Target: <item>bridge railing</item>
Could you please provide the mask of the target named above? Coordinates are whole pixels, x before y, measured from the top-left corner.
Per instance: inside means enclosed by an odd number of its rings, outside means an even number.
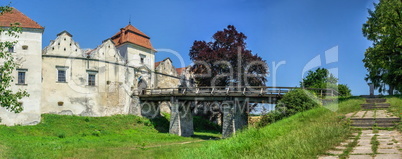
[[[278,87],[258,86],[236,87],[217,86],[213,87],[204,87],[182,88],[165,88],[145,89],[134,94],[135,95],[269,95],[267,94],[274,95],[283,95],[287,93],[293,89],[297,89],[300,87]],[[303,89],[315,91],[314,92],[321,97],[326,96],[336,96],[339,94],[336,90],[330,89],[306,88]]]

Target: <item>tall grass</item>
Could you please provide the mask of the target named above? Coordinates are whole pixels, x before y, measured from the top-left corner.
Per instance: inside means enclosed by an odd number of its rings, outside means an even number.
[[[237,133],[231,138],[222,140],[198,142],[190,144],[179,144],[185,142],[192,142],[219,136],[216,126],[209,127],[207,131],[200,129],[208,123],[202,123],[201,119],[193,119],[199,124],[195,124],[197,130],[202,131],[202,133],[197,132],[195,137],[189,138],[181,137],[166,133],[169,119],[168,114],[163,118],[152,120],[129,115],[119,115],[108,117],[93,117],[65,116],[45,114],[40,124],[33,126],[16,126],[10,127],[0,126],[0,158],[314,158],[318,155],[323,153],[334,145],[346,139],[351,131],[348,126],[348,122],[343,118],[344,114],[361,109],[359,104],[364,102],[362,98],[350,98],[340,100],[339,107],[335,105],[330,105],[331,110],[338,108],[336,113],[326,108],[321,107],[297,114],[259,129],[251,128]]]
[[[401,95],[397,95],[395,96],[388,96],[386,97],[387,101],[387,103],[390,103],[391,105],[389,109],[387,110],[392,113],[393,113],[394,116],[402,118],[402,97]],[[400,130],[398,131],[402,132],[402,124],[400,124],[396,126],[397,130]]]
[[[157,145],[162,145],[180,142],[196,141],[203,137],[215,137],[218,135],[203,133],[199,134],[193,138],[186,138],[164,132],[168,130],[169,122],[166,118],[162,118],[151,120],[131,115],[119,115],[108,117],[94,117],[66,116],[47,114],[43,114],[41,124],[33,126],[16,126],[10,127],[4,126],[0,126],[0,146],[1,158],[62,158],[66,157],[79,158],[93,158],[96,156],[102,158],[130,158],[134,154],[139,158],[143,157],[139,154],[149,155],[147,154],[164,155],[171,152],[160,147],[158,151],[148,150],[147,147],[151,147]],[[176,146],[166,146],[166,149],[173,148]]]
[[[316,156],[322,154],[336,144],[346,139],[352,130],[348,127],[348,121],[344,119],[344,114],[361,109],[359,105],[365,101],[361,98],[341,99],[338,106],[334,105],[329,107],[338,107],[337,112],[330,111],[329,109],[322,107],[316,108],[303,112],[297,114],[274,123],[260,129],[252,128],[243,131],[226,140],[211,142],[197,149],[186,149],[182,158],[316,158]]]

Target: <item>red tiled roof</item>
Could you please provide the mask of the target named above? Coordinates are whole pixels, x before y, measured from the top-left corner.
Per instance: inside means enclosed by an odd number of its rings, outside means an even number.
[[[176,68],[176,73],[177,71],[178,75],[181,75],[184,70],[185,72],[186,68],[187,67],[184,67],[180,68]]]
[[[162,61],[158,61],[160,62],[155,62],[155,68],[159,66],[161,62],[164,62]]]
[[[6,27],[10,27],[10,24],[18,23],[20,24],[19,27],[26,28],[45,29],[37,23],[21,12],[14,8],[13,9],[11,12],[7,12],[2,15],[0,15],[0,26]]]
[[[145,34],[130,24],[123,28],[111,38],[117,47],[118,46],[128,42],[131,43],[136,44],[143,47],[154,50],[150,41],[150,37],[149,37]]]

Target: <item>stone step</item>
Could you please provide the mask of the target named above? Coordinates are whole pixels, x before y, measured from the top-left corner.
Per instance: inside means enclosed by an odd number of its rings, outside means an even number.
[[[369,110],[376,109],[386,109],[389,107],[363,107],[363,109]]]
[[[390,103],[368,103],[364,104],[361,104],[362,108],[364,106],[385,106],[389,107],[390,105]]]
[[[391,117],[389,118],[351,118],[351,121],[354,122],[365,122],[369,121],[384,122],[399,122],[400,120],[400,118],[396,117]]]
[[[386,99],[382,98],[366,98],[366,103],[382,103],[386,102]]]
[[[368,103],[364,104],[361,104],[361,107],[364,109],[385,109],[390,107],[390,104],[388,103]]]
[[[351,126],[358,127],[366,128],[375,126],[378,127],[392,127],[396,125],[400,122],[400,118],[392,117],[394,118],[351,118],[351,122],[352,120]]]
[[[375,126],[373,125],[382,126],[393,126],[398,124],[396,123],[352,123],[351,126],[360,126],[358,125],[363,126]]]
[[[351,126],[361,128],[366,128],[379,127],[384,128],[393,127],[397,125],[398,124],[389,123],[391,124],[351,124]]]

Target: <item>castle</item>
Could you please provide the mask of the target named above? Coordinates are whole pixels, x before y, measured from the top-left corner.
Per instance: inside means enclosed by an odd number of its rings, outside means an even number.
[[[130,24],[119,30],[116,34],[105,40],[96,49],[86,50],[82,49],[69,32],[63,31],[42,50],[42,36],[44,32],[44,28],[21,12],[14,8],[11,12],[0,15],[0,27],[9,27],[11,23],[19,22],[22,32],[17,39],[4,34],[0,35],[0,41],[18,41],[17,45],[7,50],[13,53],[18,68],[14,71],[14,80],[11,90],[16,91],[20,89],[25,90],[29,93],[30,97],[24,97],[21,101],[24,110],[18,114],[7,111],[4,107],[0,107],[0,124],[11,125],[19,124],[26,125],[33,125],[39,123],[43,113],[50,113],[68,115],[95,116],[106,116],[118,114],[128,114],[141,115],[138,99],[134,96],[145,89],[156,88],[168,88],[177,87],[190,78],[189,69],[183,68],[176,69],[169,58],[159,62],[155,62],[155,56],[157,52],[153,47],[149,36],[145,34]]]

